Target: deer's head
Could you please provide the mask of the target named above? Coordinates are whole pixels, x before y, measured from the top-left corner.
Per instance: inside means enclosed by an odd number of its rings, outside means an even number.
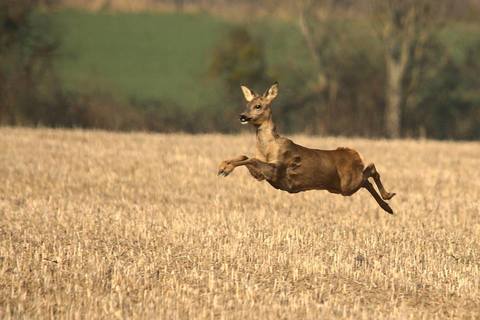
[[[246,110],[240,115],[240,121],[243,125],[249,123],[259,127],[264,122],[271,119],[271,103],[276,97],[278,93],[278,84],[276,81],[263,95],[259,95],[245,86],[241,86],[242,91],[247,102],[246,106]]]

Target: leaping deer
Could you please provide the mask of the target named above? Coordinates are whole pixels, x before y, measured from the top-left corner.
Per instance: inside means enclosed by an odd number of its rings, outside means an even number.
[[[312,149],[301,146],[278,134],[272,118],[271,104],[278,94],[278,83],[276,82],[262,95],[257,94],[245,86],[240,86],[247,102],[246,109],[240,116],[240,123],[245,124],[251,123],[256,129],[256,155],[253,159],[243,156],[221,162],[219,166],[218,175],[227,176],[238,166],[246,166],[252,176],[259,181],[265,180],[275,188],[292,193],[310,190],[324,190],[345,196],[351,196],[361,188],[367,189],[381,207],[381,208],[393,215],[393,209],[383,200],[389,200],[396,194],[387,192],[383,186],[378,172],[373,163],[365,166],[358,152],[352,149],[340,147],[335,150],[324,150]],[[371,176],[380,191],[381,197],[369,181]]]

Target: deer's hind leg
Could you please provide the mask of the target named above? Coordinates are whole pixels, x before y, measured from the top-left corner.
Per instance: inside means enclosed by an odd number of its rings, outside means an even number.
[[[343,168],[343,170],[337,170],[340,180],[341,193],[345,196],[349,196],[358,191],[362,187],[368,190],[382,209],[391,214],[393,214],[393,209],[382,199],[389,199],[396,194],[391,194],[385,191],[380,181],[378,172],[372,170],[376,169],[373,164],[366,167],[359,163],[358,165],[352,166],[349,168]],[[369,177],[378,178],[379,188],[382,194],[382,198],[377,192],[373,186],[368,180]],[[377,180],[375,180],[376,184]]]
[[[369,177],[372,177],[380,192],[381,196],[384,200],[390,200],[394,195],[395,197],[395,193],[391,193],[387,192],[382,183],[380,177],[380,175],[376,169],[374,164],[372,163],[371,163],[364,169],[363,174],[365,180],[368,180]]]
[[[367,180],[365,180],[362,186],[367,189],[374,198],[381,208],[387,212],[391,214],[393,214],[393,211],[391,207],[384,201],[376,191],[371,183]]]

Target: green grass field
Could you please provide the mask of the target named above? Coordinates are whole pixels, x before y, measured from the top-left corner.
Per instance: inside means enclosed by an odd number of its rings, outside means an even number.
[[[208,69],[213,48],[234,23],[206,14],[151,13],[124,13],[92,12],[69,10],[62,10],[52,14],[53,26],[59,31],[61,43],[57,68],[67,91],[113,95],[120,100],[136,99],[142,101],[154,100],[174,103],[183,107],[194,108],[210,107],[214,104],[219,104],[222,99],[220,83],[208,76]],[[309,58],[303,44],[303,40],[296,27],[284,22],[268,20],[262,20],[248,26],[257,41],[264,47],[269,69],[282,64],[295,64],[306,71],[311,69]],[[274,76],[280,76],[268,70]]]
[[[67,90],[114,94],[120,99],[131,98],[143,100],[166,100],[197,108],[207,97],[211,96],[215,87],[202,82],[206,77],[206,69],[209,59],[209,52],[222,32],[227,26],[225,22],[205,15],[148,14],[114,13],[91,13],[75,11],[62,11],[54,15],[56,26],[62,29],[61,59],[57,65]]]
[[[207,107],[220,101],[221,97],[218,93],[221,88],[220,84],[207,75],[211,53],[217,42],[233,23],[212,16],[201,14],[196,15],[169,13],[156,14],[144,13],[96,13],[68,10],[53,13],[54,27],[60,32],[61,44],[57,68],[67,90],[77,92],[114,95],[119,100],[135,99],[140,101],[155,100],[174,103],[181,106],[191,108]],[[275,22],[259,22],[257,27],[251,26],[257,36],[265,40],[265,51],[270,65],[284,63],[287,59],[300,61],[307,70],[308,64],[306,52],[298,49],[302,40],[298,31],[285,23]]]

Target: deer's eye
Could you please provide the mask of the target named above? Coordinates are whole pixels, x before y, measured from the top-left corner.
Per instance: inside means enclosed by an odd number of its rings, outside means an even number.
[[[255,107],[254,108],[258,110],[261,109],[261,105],[255,105]]]

